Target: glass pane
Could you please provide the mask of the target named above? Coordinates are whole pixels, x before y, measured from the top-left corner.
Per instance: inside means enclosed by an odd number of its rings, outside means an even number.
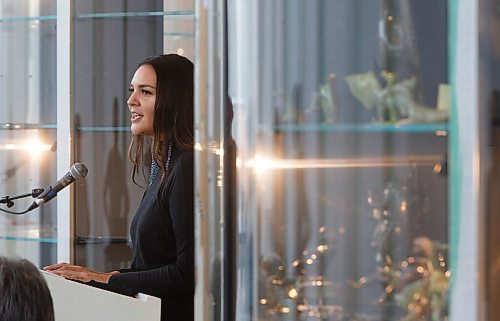
[[[44,189],[56,181],[56,72],[56,0],[42,1],[2,2],[0,6],[0,96],[2,100],[0,123],[0,208],[8,211],[23,212],[32,204],[36,189]],[[56,260],[56,199],[24,215],[0,214],[0,255],[25,257],[40,267]]]
[[[3,105],[1,123],[55,124],[56,120],[56,26],[55,19],[43,20],[32,20],[19,17],[19,20],[12,20],[0,21],[0,95],[3,99]]]
[[[130,1],[126,3],[111,1],[77,1],[75,25],[75,124],[77,131],[75,147],[75,159],[85,164],[89,170],[87,177],[77,189],[75,204],[76,211],[75,238],[75,262],[104,272],[128,267],[132,256],[129,232],[130,223],[145,190],[131,181],[132,166],[128,156],[128,149],[131,138],[130,131],[130,115],[126,102],[129,95],[128,88],[138,63],[147,57],[166,52],[179,52],[192,59],[194,45],[193,28],[193,8],[188,12],[168,13],[163,1]]]
[[[140,1],[130,0],[123,1],[109,0],[75,0],[75,10],[76,14],[108,13],[112,13],[143,12],[155,12],[162,11],[163,0],[144,0]]]
[[[447,315],[446,299],[449,282],[447,262],[448,239],[447,152],[448,117],[447,2],[382,0],[359,5],[354,1],[260,1],[255,6],[239,0],[229,5],[229,84],[235,112],[233,131],[238,148],[239,252],[238,320],[445,320]]]

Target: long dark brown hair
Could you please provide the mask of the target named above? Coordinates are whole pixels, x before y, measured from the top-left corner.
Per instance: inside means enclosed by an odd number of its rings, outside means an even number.
[[[190,60],[177,54],[166,54],[147,58],[139,63],[138,67],[148,64],[154,68],[157,78],[153,125],[153,136],[151,142],[151,156],[165,173],[169,142],[171,142],[174,149],[192,149],[194,144],[193,114],[194,104],[194,66]],[[140,168],[144,169],[145,161],[148,150],[144,147],[146,139],[143,135],[132,135],[132,140],[129,149],[129,157],[133,163],[132,180],[137,184],[135,178]]]

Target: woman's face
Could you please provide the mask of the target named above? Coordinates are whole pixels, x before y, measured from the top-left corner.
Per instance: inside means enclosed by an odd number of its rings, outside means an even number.
[[[153,135],[153,123],[154,109],[156,97],[156,83],[157,79],[155,71],[151,65],[141,65],[136,71],[132,79],[129,90],[131,94],[127,102],[131,115],[131,132],[135,135]]]

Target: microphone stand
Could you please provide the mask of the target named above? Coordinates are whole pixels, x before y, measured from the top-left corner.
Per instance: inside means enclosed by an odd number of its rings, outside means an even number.
[[[9,196],[5,196],[1,198],[0,199],[0,204],[6,204],[7,207],[10,208],[15,205],[14,204],[14,200],[31,196],[31,197],[35,198],[39,196],[39,195],[43,193],[44,189],[40,188],[35,188],[29,193],[19,195],[11,197]],[[10,214],[23,214],[26,212],[20,213],[18,213],[5,210],[0,208],[0,211],[2,211],[6,212]]]

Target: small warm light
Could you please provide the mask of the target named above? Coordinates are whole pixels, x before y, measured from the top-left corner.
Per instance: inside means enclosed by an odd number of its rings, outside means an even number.
[[[390,267],[386,265],[387,266],[383,266],[385,267],[383,268],[385,272],[389,272],[390,271]]]
[[[436,136],[445,137],[448,135],[448,132],[444,130],[439,130],[435,131],[435,134]]]
[[[433,168],[433,173],[437,174],[441,172],[442,171],[442,167],[441,164],[435,164]]]
[[[367,278],[366,277],[362,277],[359,279],[359,283],[361,284],[365,284],[367,282]]]
[[[418,266],[420,267],[416,267],[418,268],[416,269],[418,273],[423,273],[424,272],[424,268],[422,266]]]
[[[277,270],[284,271],[284,269],[285,269],[283,265],[281,265],[277,268],[279,269]]]
[[[385,292],[388,294],[392,293],[394,288],[392,285],[390,285],[385,288]]]
[[[288,292],[288,296],[292,299],[293,299],[297,298],[298,294],[298,291],[294,288],[290,289]]]
[[[260,304],[264,305],[267,304],[267,300],[265,299],[260,299]]]
[[[446,277],[450,278],[451,276],[451,272],[450,271],[446,271],[445,274]]]
[[[292,264],[294,267],[298,267],[300,264],[300,260],[294,260],[292,263]]]
[[[313,260],[311,259],[307,259],[306,262],[309,266],[310,265],[313,263]]]
[[[408,266],[408,262],[406,261],[402,261],[401,264],[402,267],[405,268]]]
[[[282,307],[281,310],[282,313],[289,313],[290,312],[290,308],[288,307]]]
[[[315,286],[322,286],[324,284],[322,280],[314,280],[316,281],[312,281],[312,285]]]
[[[318,245],[317,248],[318,252],[323,253],[327,251],[328,249],[328,245],[320,244],[322,245]]]
[[[400,207],[401,212],[406,212],[407,208],[407,203],[406,201],[402,201]]]
[[[440,262],[440,266],[443,267],[447,266],[446,265],[445,262]]]
[[[321,233],[324,233],[326,230],[325,226],[321,226],[319,229],[320,234]]]
[[[311,257],[313,260],[317,258],[316,254],[312,254]]]
[[[200,151],[204,150],[203,149],[202,145],[200,143],[196,143],[194,146],[194,149]]]
[[[394,16],[388,15],[386,19],[388,19],[386,20],[390,22],[393,21],[394,18],[392,17]]]
[[[182,56],[184,53],[184,52],[183,48],[178,48],[177,50],[177,54]]]
[[[415,258],[413,257],[409,257],[408,260],[409,263],[411,264],[415,262]]]

